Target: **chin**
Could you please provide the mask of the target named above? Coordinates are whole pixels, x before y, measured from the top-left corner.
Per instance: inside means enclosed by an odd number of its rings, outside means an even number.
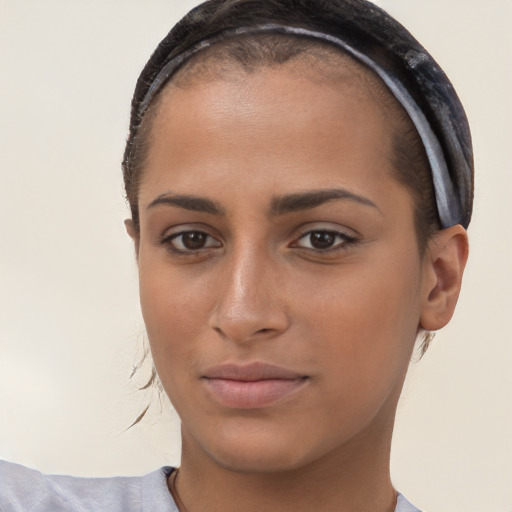
[[[264,452],[262,450],[248,451],[215,450],[210,456],[217,465],[229,471],[239,473],[254,474],[283,473],[299,469],[308,463],[301,458],[296,453],[290,454],[280,450],[271,450]]]
[[[258,428],[233,429],[221,432],[217,430],[214,438],[191,441],[217,465],[229,471],[240,473],[281,473],[296,470],[309,464],[321,455],[321,447],[312,445],[301,436],[285,431],[280,432],[264,426]]]

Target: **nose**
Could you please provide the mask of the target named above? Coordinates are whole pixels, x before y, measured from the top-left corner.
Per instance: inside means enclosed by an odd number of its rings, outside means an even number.
[[[278,275],[279,271],[271,260],[263,251],[256,248],[242,247],[237,252],[233,251],[219,272],[217,298],[210,317],[209,325],[223,338],[239,343],[246,343],[259,339],[267,339],[276,337],[287,329],[289,323],[289,319],[283,299],[284,295],[279,283]]]

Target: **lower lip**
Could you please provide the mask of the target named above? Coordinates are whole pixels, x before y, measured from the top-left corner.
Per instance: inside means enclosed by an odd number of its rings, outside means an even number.
[[[221,404],[226,407],[242,409],[254,409],[266,407],[291,396],[304,386],[308,379],[306,378],[290,379],[273,379],[253,381],[242,381],[223,379],[213,379],[205,378],[204,380],[213,398]]]

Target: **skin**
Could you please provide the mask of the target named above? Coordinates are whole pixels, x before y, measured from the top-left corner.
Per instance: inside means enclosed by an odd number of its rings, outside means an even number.
[[[141,303],[155,365],[165,390],[182,420],[183,458],[176,487],[188,511],[320,510],[325,511],[394,511],[396,496],[389,477],[389,453],[395,410],[419,329],[437,330],[449,321],[456,303],[467,252],[467,235],[460,225],[441,231],[430,241],[426,254],[419,254],[414,226],[413,201],[409,191],[394,178],[390,163],[391,135],[384,111],[352,79],[335,87],[290,64],[181,88],[169,85],[159,105],[150,136],[150,149],[139,194],[140,232],[127,220],[127,228],[135,242],[139,268]],[[210,367],[228,362],[241,365],[257,361],[277,365],[304,377],[298,389],[262,408],[225,407],[213,397],[204,378]],[[316,204],[297,203],[290,209],[290,197],[335,189],[339,197],[317,197]],[[326,246],[317,245],[311,235],[326,239]],[[190,231],[200,242],[191,246]]]

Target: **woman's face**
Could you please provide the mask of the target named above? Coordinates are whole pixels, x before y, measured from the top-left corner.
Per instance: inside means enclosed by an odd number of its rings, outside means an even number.
[[[148,160],[139,193],[140,235],[137,241],[141,302],[154,362],[163,385],[182,421],[184,448],[236,471],[270,471],[292,469],[363,445],[389,442],[394,414],[420,321],[425,273],[415,234],[412,197],[391,175],[391,130],[383,111],[354,78],[332,84],[293,67],[273,68],[182,88],[170,87],[162,98],[152,128]]]

